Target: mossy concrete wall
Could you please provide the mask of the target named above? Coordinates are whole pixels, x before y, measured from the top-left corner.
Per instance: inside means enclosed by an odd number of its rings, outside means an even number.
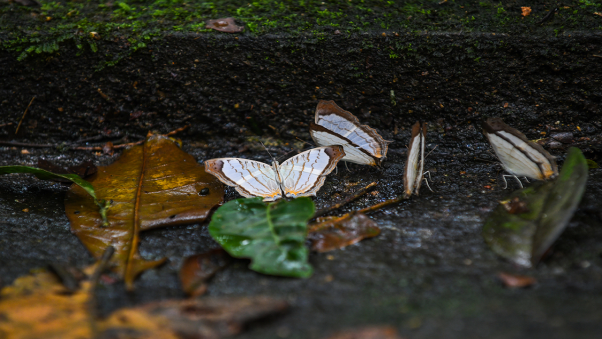
[[[545,136],[550,127],[570,129],[578,137],[592,137],[599,134],[602,123],[599,115],[602,99],[602,32],[565,32],[560,37],[522,35],[516,36],[499,33],[462,33],[436,32],[398,33],[386,32],[345,35],[328,34],[296,36],[268,35],[257,37],[222,34],[171,34],[113,66],[97,70],[104,56],[91,52],[76,56],[77,48],[67,46],[60,54],[49,57],[32,57],[20,62],[8,50],[0,51],[2,82],[0,90],[1,123],[18,122],[31,99],[36,96],[17,139],[40,140],[49,138],[67,142],[101,133],[131,133],[144,134],[149,130],[167,131],[189,124],[194,133],[238,137],[249,135],[279,135],[289,133],[307,138],[307,127],[318,99],[331,99],[358,116],[361,121],[380,129],[389,139],[418,120],[430,122],[440,132],[475,131],[474,124],[487,116],[499,116],[528,133]],[[126,47],[127,41],[105,42],[105,48],[114,53]],[[14,133],[14,125],[1,131],[5,138]]]

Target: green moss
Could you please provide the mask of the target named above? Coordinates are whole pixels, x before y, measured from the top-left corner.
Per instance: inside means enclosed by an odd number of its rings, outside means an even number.
[[[524,32],[522,25],[534,25],[545,13],[540,10],[539,14],[524,18],[515,10],[511,12],[499,1],[481,0],[450,0],[444,3],[439,0],[413,0],[407,1],[359,0],[331,1],[296,0],[224,0],[211,2],[184,0],[125,0],[104,3],[91,0],[41,1],[41,8],[32,8],[19,5],[13,2],[0,4],[0,28],[1,48],[11,50],[22,60],[33,55],[58,53],[62,45],[71,44],[78,47],[79,53],[102,53],[104,44],[109,41],[123,41],[127,52],[106,60],[105,65],[112,64],[138,50],[159,42],[162,35],[175,32],[190,33],[225,34],[205,28],[205,20],[231,16],[246,26],[245,34],[254,36],[271,33],[285,33],[292,36],[305,35],[315,35],[318,42],[327,38],[336,29],[347,34],[366,32],[417,32],[437,30],[489,31],[500,32]],[[600,10],[602,4],[594,0],[572,0],[555,15],[564,21],[562,28],[554,27],[558,31],[585,27],[600,29],[600,25],[591,19],[593,13]],[[551,0],[545,0],[551,9],[556,4]]]

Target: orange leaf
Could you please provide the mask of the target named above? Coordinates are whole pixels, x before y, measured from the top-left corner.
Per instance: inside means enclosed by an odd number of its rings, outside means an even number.
[[[66,213],[71,223],[71,229],[94,256],[99,258],[107,246],[112,245],[116,249],[110,263],[114,270],[123,276],[128,289],[133,289],[133,279],[143,271],[161,264],[165,260],[145,261],[138,253],[139,232],[159,227],[201,222],[206,219],[213,207],[222,204],[224,192],[222,184],[204,171],[204,167],[198,164],[192,156],[182,151],[167,136],[155,135],[149,137],[143,145],[133,147],[125,151],[120,158],[108,167],[99,167],[97,173],[88,181],[94,186],[98,199],[112,201],[107,213],[109,227],[103,227],[101,216],[93,199],[78,186],[71,186],[65,202]]]
[[[180,280],[183,288],[186,293],[193,296],[198,296],[204,294],[207,288],[206,282],[220,270],[224,268],[230,262],[230,258],[226,252],[222,249],[215,249],[210,251],[192,256],[185,259],[181,269],[180,270]]]

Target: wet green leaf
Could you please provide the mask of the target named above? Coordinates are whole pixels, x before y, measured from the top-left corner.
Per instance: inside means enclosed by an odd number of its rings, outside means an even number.
[[[542,256],[563,231],[574,213],[581,199],[584,192],[588,174],[588,165],[581,151],[577,148],[569,148],[568,154],[560,174],[545,204],[540,221],[533,238],[532,264],[536,264],[540,260]]]
[[[586,159],[587,164],[589,169],[594,169],[599,168],[599,165],[594,161],[590,159]]]
[[[96,200],[96,195],[93,187],[88,181],[84,180],[76,174],[59,174],[33,167],[25,166],[0,166],[0,175],[4,174],[17,173],[24,173],[35,174],[38,178],[43,180],[62,179],[66,179],[71,181],[82,188],[90,195]]]
[[[583,194],[587,177],[587,163],[580,150],[576,148],[570,148],[561,172],[557,179],[547,182],[539,182],[529,187],[514,192],[505,200],[500,203],[486,221],[483,230],[483,236],[488,245],[499,255],[519,265],[529,267],[536,264],[540,260],[542,255],[557,238],[564,229],[572,216]],[[524,206],[519,209],[509,205],[518,202]]]
[[[315,207],[311,199],[306,196],[289,201],[282,200],[278,202],[266,204],[259,198],[238,199],[228,202],[215,212],[209,226],[209,231],[212,237],[231,255],[238,258],[250,258],[252,262],[250,268],[260,273],[296,277],[310,277],[313,270],[307,261],[308,257],[308,249],[304,246],[307,230],[307,223],[315,211]]]

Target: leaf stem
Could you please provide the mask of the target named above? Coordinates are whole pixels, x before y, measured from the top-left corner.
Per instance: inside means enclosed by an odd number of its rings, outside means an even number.
[[[350,195],[342,201],[333,205],[323,208],[319,210],[314,214],[314,218],[320,217],[329,212],[338,209],[354,200],[367,193],[368,190],[378,184],[377,182],[373,182],[368,185],[354,193],[355,194]]]
[[[271,213],[271,206],[275,204],[274,203],[270,203],[267,205],[266,216],[268,225],[272,234],[272,236],[274,240],[277,245],[280,245],[280,240],[277,235],[276,232],[276,231],[272,222]]]

